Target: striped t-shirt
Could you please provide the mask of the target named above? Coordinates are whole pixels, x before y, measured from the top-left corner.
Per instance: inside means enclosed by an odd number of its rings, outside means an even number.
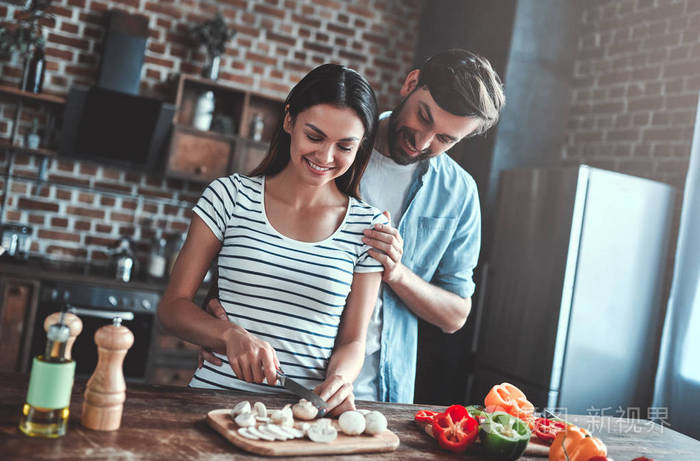
[[[285,373],[311,389],[323,381],[354,273],[383,271],[383,266],[367,254],[370,247],[362,243],[363,230],[387,221],[379,210],[351,197],[342,223],[331,236],[321,242],[302,242],[287,237],[276,231],[268,221],[264,207],[264,177],[250,177],[236,174],[214,180],[205,190],[193,209],[223,244],[218,256],[218,280],[219,298],[230,320],[272,345]],[[218,367],[207,362],[193,375],[190,387],[243,390],[257,392],[279,392],[282,388],[248,383],[236,377],[225,355],[217,354],[224,364]]]

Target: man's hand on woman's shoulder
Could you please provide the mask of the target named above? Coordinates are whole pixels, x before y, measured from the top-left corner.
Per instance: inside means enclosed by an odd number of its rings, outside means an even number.
[[[373,248],[369,253],[370,255],[384,266],[384,270],[382,280],[390,284],[399,280],[405,267],[401,262],[403,251],[403,240],[398,230],[391,225],[391,219],[388,211],[384,211],[384,215],[389,219],[389,224],[377,224],[371,229],[365,229],[364,232],[363,242]]]

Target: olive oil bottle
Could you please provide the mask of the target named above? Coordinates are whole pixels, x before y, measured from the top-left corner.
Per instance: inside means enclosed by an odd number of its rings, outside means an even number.
[[[75,362],[66,356],[67,343],[70,337],[70,329],[64,322],[64,313],[61,313],[58,323],[49,326],[47,333],[47,341],[45,353],[34,358],[32,366],[26,401],[23,407],[19,425],[19,429],[27,435],[35,437],[56,438],[65,435],[67,427],[69,414],[69,406],[75,371]]]

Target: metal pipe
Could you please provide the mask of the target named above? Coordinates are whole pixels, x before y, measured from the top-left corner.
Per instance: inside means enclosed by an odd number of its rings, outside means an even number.
[[[14,163],[15,156],[15,152],[11,150],[7,166],[6,171],[3,176],[5,178],[3,190],[3,195],[2,200],[0,203],[0,224],[3,224],[5,222],[4,215],[9,193],[9,185],[10,181],[13,177],[12,172],[12,167]]]

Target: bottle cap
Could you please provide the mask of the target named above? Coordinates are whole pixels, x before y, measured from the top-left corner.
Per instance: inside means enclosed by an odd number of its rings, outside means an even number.
[[[51,325],[48,330],[47,335],[48,340],[62,343],[67,341],[70,336],[70,330],[66,324],[60,323],[56,323],[58,324]]]

